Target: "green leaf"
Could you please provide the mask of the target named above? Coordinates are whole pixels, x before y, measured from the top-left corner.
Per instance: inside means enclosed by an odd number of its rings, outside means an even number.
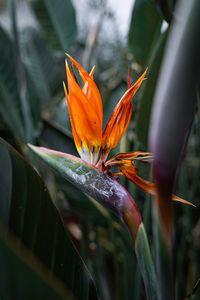
[[[115,88],[106,100],[104,104],[104,122],[103,127],[105,127],[115,107],[121,98],[123,94],[124,94],[127,88],[128,87],[124,84],[120,84],[117,88]]]
[[[76,40],[77,30],[75,12],[74,8],[70,0],[60,0],[56,1],[52,0],[31,0],[32,4],[38,18],[41,24],[47,40],[49,41],[52,46],[58,49],[63,51],[67,51],[70,46],[71,48]]]
[[[152,104],[156,86],[158,79],[160,68],[167,39],[168,31],[167,31],[161,35],[158,40],[154,48],[149,60],[148,65],[148,70],[147,79],[145,83],[139,98],[139,102],[136,123],[136,130],[139,141],[142,149],[147,149],[148,139],[148,134],[150,119]]]
[[[53,57],[47,48],[40,32],[34,28],[30,27],[24,29],[21,33],[20,42],[21,42],[22,58],[28,72],[33,83],[32,89],[34,88],[36,92],[37,96],[40,100],[40,108],[42,108],[48,104],[52,101],[52,95],[55,90],[60,84],[61,89],[62,87],[61,81],[62,82],[64,75],[64,67],[59,73],[58,66]]]
[[[177,0],[167,0],[165,1],[161,0],[157,0],[157,4],[158,4],[162,13],[164,19],[169,23],[171,20],[173,15],[173,11],[176,1]]]
[[[62,126],[58,125],[56,122],[52,121],[48,121],[44,120],[43,123],[43,127],[39,138],[39,142],[41,146],[46,146],[44,147],[52,148],[58,151],[61,151],[66,152],[73,155],[78,155],[78,154],[75,147],[74,142],[71,136],[69,136],[67,130],[64,130]]]
[[[18,89],[17,76],[15,65],[14,54],[14,50],[13,45],[9,37],[4,30],[0,26],[0,54],[1,52],[0,59],[0,114],[4,122],[14,135],[14,136],[19,138],[24,139],[25,135],[23,124],[23,120],[21,112],[20,101],[20,97]]]
[[[14,239],[12,235],[8,234],[1,224],[0,226],[0,263],[1,267],[0,276],[0,293],[1,299],[21,299],[19,300],[28,299],[32,300],[39,299],[49,299],[60,300],[62,299],[75,300],[74,296],[66,289],[61,284],[55,277],[53,278],[50,272],[47,271],[35,258],[31,257],[27,251]]]
[[[11,232],[17,237],[18,243],[27,248],[30,256],[36,256],[48,270],[78,299],[97,299],[96,290],[93,282],[82,260],[78,254],[64,228],[59,215],[55,207],[51,201],[50,197],[41,179],[31,166],[19,156],[15,150],[0,138],[0,168],[5,171],[0,173],[0,190],[1,194],[0,211],[0,218]],[[23,286],[26,284],[22,282]]]
[[[145,229],[143,224],[141,222],[141,224],[138,230],[135,245],[136,257],[137,255],[138,262],[140,266],[140,269],[142,273],[146,290],[148,299],[150,300],[154,300],[158,299],[157,296],[157,291],[156,280],[155,269],[152,258],[147,238]]]
[[[51,122],[52,120],[54,124],[69,136],[73,137],[72,136],[71,129],[70,119],[66,103],[66,98],[63,98],[58,105],[54,108],[53,112],[53,116],[51,116]]]
[[[22,61],[22,55],[21,51],[19,35],[19,31],[17,23],[17,5],[15,1],[13,0],[9,0],[8,3],[8,10],[10,15],[11,21],[11,31],[13,38],[14,63],[16,69],[17,85],[19,94],[20,104],[20,108],[23,120],[23,126],[25,134],[25,141],[30,142],[34,141],[33,140],[33,123],[31,111],[29,104],[28,97],[27,82],[26,77],[26,73],[24,65]]]
[[[128,39],[128,43],[130,50],[133,54],[136,61],[143,66],[146,66],[149,57],[153,46],[158,37],[159,37],[161,24],[162,22],[162,18],[158,10],[154,1],[144,0],[136,0],[133,9],[131,23],[129,31]]]

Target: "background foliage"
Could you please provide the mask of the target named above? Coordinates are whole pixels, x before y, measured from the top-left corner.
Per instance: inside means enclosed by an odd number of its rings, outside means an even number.
[[[130,238],[125,229],[111,213],[53,172],[28,150],[26,144],[30,143],[77,155],[73,142],[62,85],[65,80],[65,71],[64,66],[65,52],[69,52],[89,70],[92,65],[96,64],[95,79],[103,96],[105,123],[113,108],[126,88],[126,75],[130,65],[133,81],[148,66],[148,79],[134,99],[134,115],[128,130],[116,151],[147,150],[149,122],[154,93],[158,81],[160,67],[166,47],[167,36],[172,23],[175,1],[164,1],[136,0],[133,8],[127,42],[116,39],[104,42],[103,24],[108,20],[114,21],[114,14],[104,1],[92,1],[91,6],[93,14],[100,12],[100,16],[93,27],[81,31],[77,24],[76,11],[71,0],[53,1],[42,0],[16,1],[0,1],[0,137],[0,266],[0,299],[92,299],[115,300],[145,299],[143,285]],[[199,210],[175,204],[174,271],[176,275],[176,299],[200,299],[199,287],[194,288],[200,276],[200,227]],[[198,110],[194,119],[185,156],[176,188],[177,194],[199,206],[200,185],[199,181],[200,115]],[[152,199],[132,184],[124,179],[122,183],[130,191],[141,210],[150,241],[152,241],[151,215]],[[144,165],[143,176],[149,178],[149,168]],[[153,253],[155,244],[151,243]]]

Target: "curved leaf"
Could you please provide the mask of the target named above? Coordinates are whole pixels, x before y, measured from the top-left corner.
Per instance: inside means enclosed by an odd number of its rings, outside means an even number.
[[[58,85],[62,81],[62,77],[58,72],[58,67],[55,62],[51,54],[48,50],[45,44],[39,31],[34,28],[30,27],[26,27],[22,32],[20,42],[21,42],[22,58],[25,64],[30,76],[37,94],[37,96],[40,100],[40,107],[44,107],[45,103],[47,105],[51,100],[52,92]]]
[[[75,147],[74,142],[71,136],[69,136],[67,130],[66,130],[60,125],[54,121],[50,121],[44,120],[43,123],[43,127],[39,138],[39,142],[41,146],[43,146],[55,149],[55,150],[60,151],[66,152],[73,155],[78,155],[78,154]]]
[[[152,104],[156,86],[158,79],[160,68],[167,39],[168,31],[167,31],[161,35],[158,40],[154,48],[154,50],[151,54],[150,59],[148,62],[148,70],[147,79],[140,95],[137,117],[136,122],[136,130],[139,141],[143,149],[147,149],[148,139],[148,134],[151,112]]]
[[[196,88],[199,80],[200,64],[200,59],[199,55],[200,47],[199,37],[200,33],[200,20],[198,14],[200,7],[200,1],[184,1],[178,6],[176,14],[180,17],[175,20],[169,37],[164,59],[162,66],[159,80],[156,91],[151,121],[150,134],[150,143],[151,149],[154,155],[154,175],[160,192],[170,198],[172,193],[177,169],[180,163],[188,135],[190,129],[194,118],[196,108],[197,100]]]
[[[52,46],[65,51],[72,46],[76,39],[77,31],[76,23],[75,12],[74,8],[70,0],[60,0],[56,1],[52,0],[31,0],[32,4],[37,16],[38,16],[41,24],[46,35],[47,40],[49,41]]]
[[[147,291],[147,295],[149,295],[148,299],[151,300],[157,300],[157,291],[155,283],[156,282],[156,278],[154,266],[149,246],[147,238],[145,229],[143,223],[142,223],[139,228],[136,240],[135,246],[135,250],[138,261],[140,265],[141,272],[143,273],[144,282],[149,284],[145,285]]]
[[[121,219],[123,218],[124,210],[126,204],[133,201],[131,196],[122,185],[113,178],[104,173],[100,171],[95,167],[91,165],[77,157],[64,153],[51,150],[46,148],[29,145],[30,148],[36,153],[45,161],[58,172],[66,179],[72,183],[81,190],[101,203],[110,209]]]
[[[179,1],[172,26],[169,36],[164,58],[156,91],[151,121],[149,144],[154,156],[153,167],[153,171],[158,193],[157,202],[157,209],[154,219],[155,226],[156,248],[158,260],[158,278],[159,282],[158,286],[161,299],[175,299],[175,294],[174,281],[172,276],[173,272],[173,262],[171,249],[173,230],[173,209],[171,203],[171,198],[176,178],[177,172],[181,162],[192,123],[194,119],[197,101],[196,88],[199,81],[200,67],[200,42],[199,38],[200,34],[200,20],[199,16],[200,6],[200,1],[190,0]]]
[[[16,76],[19,95],[20,101],[20,110],[22,115],[23,121],[23,127],[25,134],[25,139],[28,143],[29,142],[33,141],[33,123],[31,110],[29,105],[28,96],[27,84],[26,71],[24,65],[22,61],[21,47],[20,46],[19,31],[17,21],[17,4],[15,1],[11,0],[9,1],[8,2],[8,8],[11,20],[11,31],[13,38],[14,63],[16,71]]]
[[[1,193],[0,212],[0,217],[4,222],[8,229],[18,238],[19,242],[29,250],[31,255],[35,255],[52,274],[58,279],[79,299],[97,299],[96,290],[93,282],[83,262],[76,251],[64,228],[60,218],[41,179],[31,166],[24,161],[7,143],[0,139],[0,168],[5,171],[0,173],[0,189]],[[26,282],[22,282],[23,286]]]
[[[32,300],[39,299],[46,299],[63,300],[67,298],[69,300],[75,300],[74,296],[64,288],[56,278],[53,278],[51,274],[35,259],[29,255],[27,251],[9,234],[5,230],[1,224],[0,227],[0,263],[1,267],[0,276],[0,291],[1,299],[13,299],[17,300],[28,299]]]
[[[152,47],[159,36],[160,32],[161,22],[162,24],[162,18],[158,10],[154,1],[144,0],[136,0],[133,9],[131,23],[129,31],[128,41],[129,47],[134,56],[135,60],[143,66],[146,66],[148,58],[150,54]]]
[[[13,133],[18,138],[24,139],[25,135],[23,124],[23,120],[20,108],[20,96],[19,94],[16,73],[14,55],[14,50],[12,42],[9,37],[3,29],[4,28],[0,27],[0,54],[1,52],[0,59],[0,114],[4,122],[7,126]]]

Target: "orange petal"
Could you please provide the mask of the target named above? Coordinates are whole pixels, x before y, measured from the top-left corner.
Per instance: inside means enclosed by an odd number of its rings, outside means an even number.
[[[98,111],[94,106],[90,104],[91,101],[87,97],[77,83],[69,68],[69,67],[66,61],[66,68],[68,87],[69,92],[67,93],[66,87],[64,87],[68,108],[72,129],[72,131],[76,147],[82,159],[95,164],[98,158],[98,155],[101,144],[102,138],[102,123],[99,117]]]
[[[128,89],[122,97],[116,106],[105,128],[103,133],[102,150],[102,155],[105,159],[111,149],[115,148],[128,126],[132,115],[132,98],[135,94],[139,88],[145,78],[145,77],[147,70],[140,76],[140,77],[133,86]]]
[[[130,167],[128,170],[120,168],[123,174],[130,180],[144,191],[148,193],[153,196],[157,195],[156,194],[156,185],[153,183],[144,179],[137,175],[137,170],[133,165],[131,169]],[[175,195],[172,195],[172,200],[178,202],[189,205],[194,206],[192,203],[179,197]]]
[[[88,83],[88,80],[87,82],[83,76],[82,77],[84,84],[83,88],[82,89],[83,92],[89,100],[89,98],[92,99],[92,95],[90,87]],[[90,71],[89,75],[93,80],[93,76],[95,67],[94,65],[91,71]]]
[[[103,116],[103,112],[102,101],[100,93],[97,86],[93,79],[94,67],[91,71],[91,72],[90,76],[79,63],[73,58],[68,54],[66,53],[67,56],[74,65],[75,65],[79,72],[84,83],[85,85],[87,82],[87,98],[90,102],[90,104],[93,109],[94,110],[98,112],[99,121],[101,124],[102,127]],[[85,93],[85,88],[83,88],[83,89]]]

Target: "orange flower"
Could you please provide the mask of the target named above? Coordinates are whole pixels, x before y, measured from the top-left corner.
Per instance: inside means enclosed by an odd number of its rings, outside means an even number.
[[[71,123],[72,131],[76,147],[82,159],[91,163],[94,164],[97,162],[102,141],[102,120],[103,116],[102,103],[101,96],[97,87],[92,77],[94,69],[89,75],[71,56],[70,58],[73,63],[77,68],[83,80],[84,84],[83,88],[81,89],[70,70],[66,60],[66,69],[68,85],[68,93],[64,84],[64,88]]]
[[[69,55],[67,55],[72,65],[76,67],[83,82],[83,87],[81,88],[78,83],[66,60],[67,88],[64,83],[64,88],[72,130],[72,132],[77,150],[82,159],[94,165],[104,172],[110,172],[110,170],[113,165],[119,169],[119,173],[112,173],[112,176],[117,176],[124,175],[130,180],[146,192],[152,195],[156,194],[156,185],[138,176],[138,171],[134,164],[134,160],[148,161],[152,159],[151,153],[145,152],[139,152],[119,153],[109,160],[107,162],[106,160],[111,150],[116,147],[127,128],[130,122],[132,114],[132,99],[141,85],[146,76],[147,69],[131,87],[130,84],[130,74],[128,77],[128,89],[119,101],[114,110],[102,134],[103,112],[102,101],[100,93],[93,78],[94,67],[89,74],[88,74],[78,62]],[[173,196],[173,200],[189,204],[190,203],[176,196]]]

